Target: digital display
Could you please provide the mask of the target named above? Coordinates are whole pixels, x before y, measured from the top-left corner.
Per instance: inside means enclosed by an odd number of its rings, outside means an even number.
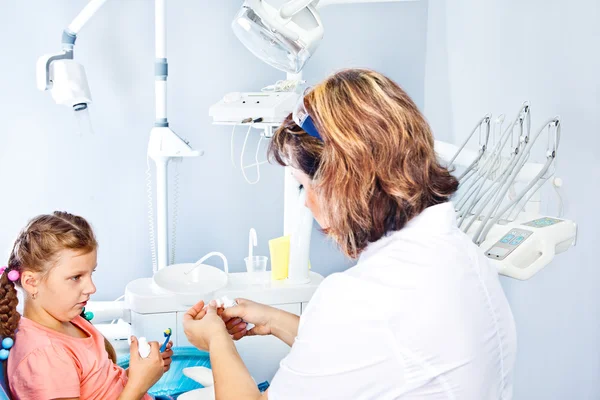
[[[562,220],[548,217],[538,219],[522,224],[523,225],[539,228],[541,228],[557,224],[558,223],[562,222]]]

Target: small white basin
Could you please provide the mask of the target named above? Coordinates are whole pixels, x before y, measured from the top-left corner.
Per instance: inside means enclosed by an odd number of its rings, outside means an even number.
[[[228,265],[225,256],[220,253],[213,252],[208,254],[197,262],[193,263],[174,264],[166,267],[160,270],[154,275],[153,279],[156,285],[165,290],[176,294],[179,302],[183,305],[189,306],[194,304],[201,300],[208,301],[213,300],[215,292],[225,287],[228,282]],[[202,263],[211,256],[218,256],[222,258],[224,262],[224,271],[212,266]]]

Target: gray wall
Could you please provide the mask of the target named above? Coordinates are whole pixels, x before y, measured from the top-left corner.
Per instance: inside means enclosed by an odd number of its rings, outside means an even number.
[[[83,0],[23,1],[0,0],[0,35],[3,39],[3,61],[0,65],[0,115],[3,125],[0,135],[0,180],[3,189],[0,198],[0,246],[6,256],[18,231],[32,216],[58,209],[83,215],[94,225],[100,244],[96,299],[113,299],[122,294],[127,281],[151,274],[145,177],[147,139],[154,120],[154,2],[146,0],[109,1],[81,32],[76,45],[76,59],[85,66],[94,101],[90,108],[95,135],[79,137],[75,134],[76,125],[69,110],[54,103],[49,94],[35,90],[35,65],[39,55],[59,51],[61,32],[87,2]],[[239,170],[233,170],[230,161],[230,128],[211,125],[207,108],[230,91],[255,91],[285,76],[255,58],[236,39],[229,26],[242,1],[197,1],[170,1],[168,5],[169,113],[172,128],[206,155],[179,164],[180,196],[176,262],[192,262],[210,251],[221,251],[228,257],[232,270],[242,270],[249,228],[256,227],[260,243],[254,254],[268,254],[268,239],[281,236],[283,227],[283,167],[265,165],[259,185],[246,185]],[[427,1],[390,4],[332,6],[322,11],[326,38],[305,70],[305,77],[313,84],[338,68],[362,66],[380,70],[399,82],[422,107],[424,95]],[[350,265],[322,235],[314,231],[311,257],[314,270],[326,275]],[[241,128],[236,135],[238,151],[244,137]],[[253,134],[250,145],[255,145],[259,137]]]
[[[565,217],[579,223],[579,236],[577,246],[562,254],[531,280],[524,282],[506,279],[502,282],[512,307],[517,324],[518,342],[515,389],[515,399],[600,399],[600,347],[600,270],[593,250],[597,244],[600,220],[597,205],[600,177],[598,149],[600,145],[600,51],[600,5],[597,0],[557,1],[431,0],[429,4],[429,25],[426,70],[425,111],[439,135],[461,141],[481,115],[491,111],[496,115],[503,112],[512,119],[525,99],[531,102],[533,127],[537,128],[547,118],[559,114],[562,118],[562,139],[558,154],[557,176],[564,179]],[[556,216],[557,201],[551,190],[546,190],[542,199],[546,212]]]

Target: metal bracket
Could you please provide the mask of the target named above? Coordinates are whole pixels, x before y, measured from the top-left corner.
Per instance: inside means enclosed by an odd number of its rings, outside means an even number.
[[[73,51],[66,51],[66,50],[61,53],[50,57],[46,60],[45,70],[46,84],[45,90],[48,90],[52,88],[52,82],[50,79],[50,66],[53,61],[64,59],[73,59]]]

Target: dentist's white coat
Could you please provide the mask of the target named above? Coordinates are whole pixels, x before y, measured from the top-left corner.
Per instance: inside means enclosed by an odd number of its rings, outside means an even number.
[[[428,208],[407,224],[405,228],[369,245],[354,268],[327,277],[318,289],[301,317],[298,335],[289,355],[283,360],[269,391],[269,400],[318,399],[362,400],[413,399],[507,400],[512,398],[512,383],[516,349],[516,336],[513,316],[495,270],[482,253],[457,227],[454,209],[450,202]]]

